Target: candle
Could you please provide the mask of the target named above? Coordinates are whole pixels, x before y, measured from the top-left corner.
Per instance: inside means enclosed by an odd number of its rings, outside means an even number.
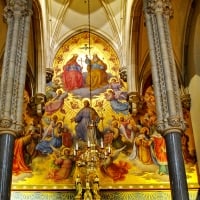
[[[104,148],[103,138],[101,138],[101,148]]]
[[[88,147],[90,147],[90,140],[88,140]]]
[[[74,156],[76,156],[76,149],[74,149]]]
[[[75,149],[77,152],[79,148],[78,143],[79,142],[76,142]]]
[[[109,155],[111,152],[111,148],[109,143],[108,150]]]

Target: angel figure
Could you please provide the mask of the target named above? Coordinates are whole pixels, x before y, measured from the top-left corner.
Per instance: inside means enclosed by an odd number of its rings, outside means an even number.
[[[59,110],[60,108],[60,111],[64,114],[65,114],[65,110],[63,108],[65,98],[69,95],[68,94],[67,92],[62,92],[62,90],[58,90],[57,94],[53,99],[46,103],[45,108],[45,112],[49,115],[50,115]]]
[[[118,163],[114,163],[114,162],[118,157],[121,151],[125,149],[127,147],[125,146],[115,151],[110,155],[106,157],[105,161],[102,163],[101,167],[101,171],[105,174],[111,178],[115,181],[124,180],[125,178],[126,173],[127,175],[129,168],[130,170],[130,166],[127,162],[123,161],[119,161]]]
[[[127,115],[129,112],[129,103],[126,101],[121,101],[115,97],[115,93],[112,89],[108,89],[104,94],[104,95],[106,99],[107,100],[109,101],[112,108],[116,113],[121,113]]]

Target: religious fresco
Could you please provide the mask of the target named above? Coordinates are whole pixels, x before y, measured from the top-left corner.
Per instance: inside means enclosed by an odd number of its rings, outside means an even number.
[[[169,180],[167,162],[166,147],[164,139],[156,130],[155,126],[156,122],[155,99],[152,84],[145,89],[140,108],[136,114],[129,113],[130,108],[127,98],[128,85],[125,74],[120,75],[120,62],[113,48],[107,43],[96,35],[91,33],[84,32],[74,36],[63,44],[56,54],[53,65],[53,77],[49,79],[46,85],[46,102],[44,106],[44,111],[41,117],[33,117],[30,105],[30,96],[25,91],[24,100],[24,117],[25,125],[24,135],[16,139],[13,166],[13,189],[30,189],[34,190],[43,189],[77,189],[77,195],[82,191],[82,187],[88,188],[92,187],[94,192],[98,196],[98,189],[150,189],[169,188]],[[198,182],[197,178],[195,150],[189,109],[183,108],[185,120],[187,123],[187,128],[182,138],[183,154],[186,166],[187,178],[190,187],[196,187]]]

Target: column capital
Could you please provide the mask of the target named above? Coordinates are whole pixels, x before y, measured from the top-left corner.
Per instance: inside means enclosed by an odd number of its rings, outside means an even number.
[[[8,19],[13,17],[14,16],[27,16],[32,15],[32,0],[17,0],[13,1],[15,0],[12,0],[8,1],[7,5],[4,9],[4,18]]]
[[[153,14],[160,13],[165,15],[169,17],[172,17],[173,15],[173,11],[170,0],[147,0],[146,9],[147,13],[149,14]]]
[[[22,133],[24,129],[24,124],[22,124],[15,122],[11,119],[5,118],[1,118],[0,121],[0,135],[3,134],[10,134],[16,136],[17,136],[17,135]]]
[[[160,133],[164,136],[169,133],[176,132],[180,133],[181,135],[186,128],[185,122],[184,121],[181,117],[177,115],[178,116],[171,116],[169,117],[165,120],[161,121],[157,121],[157,131]]]
[[[10,128],[12,126],[13,122],[13,120],[6,118],[1,118],[0,121],[0,127],[5,128]]]

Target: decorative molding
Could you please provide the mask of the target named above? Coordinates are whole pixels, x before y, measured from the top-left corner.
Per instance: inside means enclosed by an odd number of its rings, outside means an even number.
[[[21,80],[20,81],[21,75],[21,65],[23,58],[22,59],[23,48],[23,44],[25,33],[24,35],[25,24],[23,19],[18,25],[18,37],[16,53],[15,58],[15,71],[13,79],[13,84],[12,99],[11,110],[11,114],[12,116],[16,116],[17,114],[17,108],[19,88],[19,84]]]
[[[13,122],[11,119],[1,118],[0,121],[0,127],[5,128],[10,128],[12,126]]]
[[[16,136],[18,135],[16,134],[21,134],[24,128],[24,124],[18,123],[17,122],[10,119],[2,118],[0,120],[0,135],[3,134],[8,133],[6,134],[10,134]]]
[[[101,199],[104,200],[114,199],[119,200],[117,199],[124,200],[130,199],[134,200],[143,199],[156,200],[167,199],[171,199],[171,192],[168,190],[148,191],[121,191],[117,190],[119,191],[101,191]],[[32,200],[38,199],[36,200],[54,200],[61,199],[70,200],[74,199],[75,195],[75,191],[53,191],[55,192],[49,191],[12,191],[11,194],[11,200],[23,200],[27,199]],[[189,193],[190,200],[196,200],[198,197],[198,189],[194,189],[196,190],[190,190]]]

